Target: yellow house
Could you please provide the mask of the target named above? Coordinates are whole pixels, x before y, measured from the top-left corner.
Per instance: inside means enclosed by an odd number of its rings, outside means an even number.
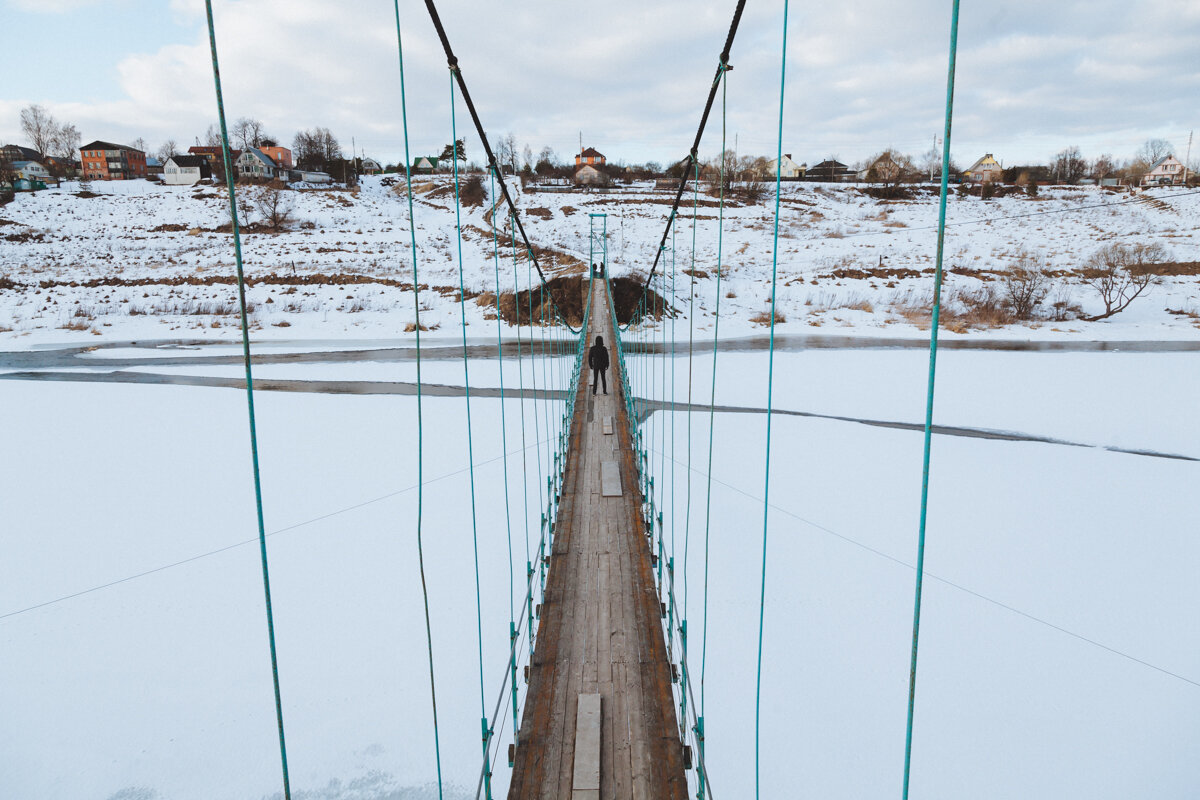
[[[966,179],[975,182],[999,182],[1002,178],[1003,169],[1000,163],[994,158],[992,154],[988,153],[973,164],[966,172]]]

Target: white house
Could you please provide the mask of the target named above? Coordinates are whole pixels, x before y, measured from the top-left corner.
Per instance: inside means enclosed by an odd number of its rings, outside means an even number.
[[[46,182],[50,177],[50,174],[44,166],[36,161],[16,161],[11,164],[17,180],[38,181]]]
[[[1168,154],[1153,164],[1142,180],[1142,185],[1146,186],[1153,185],[1161,185],[1180,184],[1184,182],[1185,171],[1182,163],[1172,155]]]
[[[203,156],[195,155],[176,155],[166,160],[163,169],[163,183],[169,185],[193,185],[204,179],[211,178],[211,169],[207,160]]]
[[[803,177],[806,171],[806,164],[799,164],[793,160],[791,154],[784,154],[781,160],[778,160],[781,165],[778,169],[779,174],[783,179],[792,178],[798,178]],[[767,166],[767,171],[772,177],[777,173],[777,159],[772,159]]]
[[[276,178],[277,170],[275,163],[266,155],[256,148],[247,148],[237,160],[236,164],[239,176],[243,178],[270,180]]]
[[[376,174],[380,174],[383,170],[380,164],[375,160],[365,156],[361,161],[361,170],[363,174],[373,175]]]

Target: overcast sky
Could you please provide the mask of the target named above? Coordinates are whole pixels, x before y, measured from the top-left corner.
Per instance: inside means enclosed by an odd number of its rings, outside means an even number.
[[[607,0],[601,4],[549,0],[438,0],[439,10],[490,139],[509,132],[536,152],[548,144],[565,160],[583,143],[626,163],[677,160],[689,148],[734,8],[735,0]],[[1170,140],[1183,158],[1190,128],[1200,128],[1200,0],[967,0],[962,4],[952,150],[961,167],[988,151],[1007,164],[1046,161],[1065,146],[1079,145],[1088,159],[1105,152],[1128,157],[1150,136]],[[217,116],[202,0],[0,0],[5,46],[0,52],[0,141],[23,143],[17,118],[22,107],[38,102],[94,140],[192,143]],[[790,4],[783,151],[811,164],[830,156],[852,163],[890,145],[915,156],[929,149],[943,126],[950,0],[843,0]],[[391,0],[214,0],[227,115],[257,117],[286,145],[298,129],[321,125],[382,162],[400,161],[404,155],[395,19]],[[728,142],[743,154],[774,154],[776,143],[783,0],[750,0],[732,51],[728,90]],[[433,27],[420,0],[400,0],[412,155],[436,153],[450,140],[449,74]],[[711,119],[701,156],[720,151],[720,113]],[[466,154],[476,160],[481,149],[469,138]],[[470,125],[464,108],[459,107],[459,130]]]

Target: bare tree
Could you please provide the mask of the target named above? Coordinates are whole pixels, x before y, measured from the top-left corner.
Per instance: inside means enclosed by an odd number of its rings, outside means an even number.
[[[532,150],[530,146],[527,144],[523,146],[522,157],[522,171],[529,171],[533,169],[534,161]]]
[[[251,200],[254,208],[262,218],[263,222],[275,231],[283,230],[291,220],[295,207],[294,191],[290,190],[280,181],[273,181],[254,188]]]
[[[1043,259],[1040,255],[1027,251],[1023,251],[1018,254],[1016,262],[1004,276],[1002,282],[1005,303],[1016,318],[1020,320],[1032,320],[1040,303],[1044,300],[1050,289],[1049,282],[1045,272]]]
[[[78,129],[72,124],[67,123],[58,127],[52,146],[52,155],[64,161],[71,161],[76,158],[82,140]]]
[[[144,138],[138,137],[131,142],[130,146],[139,151],[146,153],[150,152],[148,146]]]
[[[505,167],[511,167],[515,159],[515,155],[513,151],[515,144],[511,134],[507,136],[501,136],[493,145],[493,153],[496,159],[498,167],[503,171]]]
[[[242,117],[237,120],[230,131],[231,139],[235,140],[241,144],[241,149],[258,148],[267,136],[263,123],[259,120],[251,118]]]
[[[175,141],[171,139],[167,139],[159,148],[156,152],[156,156],[161,163],[165,163],[169,159],[179,154],[179,150]]]
[[[37,152],[44,158],[51,150],[60,127],[44,107],[35,104],[27,107],[20,112],[20,123],[23,134]]]
[[[1087,165],[1078,146],[1071,146],[1061,151],[1056,156],[1052,166],[1057,182],[1064,184],[1075,184],[1087,173]]]
[[[1137,156],[1151,165],[1172,152],[1172,146],[1170,142],[1164,139],[1158,138],[1147,140],[1139,150]]]
[[[297,166],[307,169],[326,169],[329,164],[342,158],[342,149],[336,138],[327,128],[317,127],[310,130],[298,132],[294,138],[292,149]]]
[[[1128,245],[1116,243],[1105,246],[1094,254],[1088,261],[1083,271],[1083,283],[1097,291],[1105,307],[1104,313],[1084,318],[1088,321],[1097,321],[1113,316],[1126,308],[1150,286],[1158,282],[1159,278],[1152,269],[1152,264],[1165,260],[1167,253],[1163,246],[1157,243]]]
[[[215,124],[208,125],[208,127],[203,138],[203,146],[212,147],[219,147],[222,143],[219,127]]]
[[[1095,180],[1100,181],[1106,178],[1112,177],[1117,172],[1117,166],[1110,154],[1103,154],[1092,162],[1091,171],[1091,175]]]

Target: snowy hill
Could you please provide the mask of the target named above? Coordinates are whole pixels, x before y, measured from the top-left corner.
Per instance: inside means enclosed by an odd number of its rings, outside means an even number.
[[[1175,338],[1192,336],[1200,308],[1194,277],[1200,272],[1200,194],[1163,188],[1135,195],[1085,187],[1044,188],[1036,199],[1019,193],[997,198],[950,197],[946,241],[947,291],[952,333],[1027,338]],[[0,276],[14,285],[0,293],[0,326],[12,335],[57,340],[102,335],[163,338],[184,333],[226,338],[236,329],[233,254],[225,196],[218,187],[166,187],[138,181],[96,184],[82,194],[77,183],[18,198],[0,209]],[[261,215],[252,209],[243,244],[246,273],[257,285],[250,291],[256,337],[335,334],[400,335],[413,319],[407,202],[391,181],[375,175],[355,191],[319,188],[286,193],[296,206],[284,232],[261,232]],[[783,331],[920,337],[927,324],[936,243],[937,197],[927,186],[896,202],[873,199],[867,186],[785,184],[780,224],[779,303]],[[689,293],[694,293],[697,325],[721,304],[722,332],[738,336],[762,330],[772,264],[773,192],[757,203],[727,202],[721,243],[725,268],[717,290],[718,201],[703,193],[687,198],[661,267],[666,295],[674,265],[677,311],[687,317]],[[588,254],[588,213],[606,213],[612,274],[646,275],[674,194],[642,183],[612,193],[523,191],[512,186],[526,227],[548,275],[581,273]],[[456,321],[458,277],[453,194],[445,175],[417,181],[415,211],[421,284],[429,285],[423,322],[430,327]],[[1095,292],[1080,282],[1080,270],[1095,251],[1109,243],[1164,245],[1163,279],[1120,315],[1095,324],[1077,319],[1103,310]],[[1022,323],[970,311],[1002,295],[1002,277],[1024,254],[1042,262],[1051,282],[1036,319]],[[494,291],[490,202],[462,209],[464,281],[469,294]],[[512,289],[511,239],[501,226],[501,289]],[[472,304],[469,319],[482,320],[489,310]],[[518,288],[527,286],[524,261],[516,268]]]

